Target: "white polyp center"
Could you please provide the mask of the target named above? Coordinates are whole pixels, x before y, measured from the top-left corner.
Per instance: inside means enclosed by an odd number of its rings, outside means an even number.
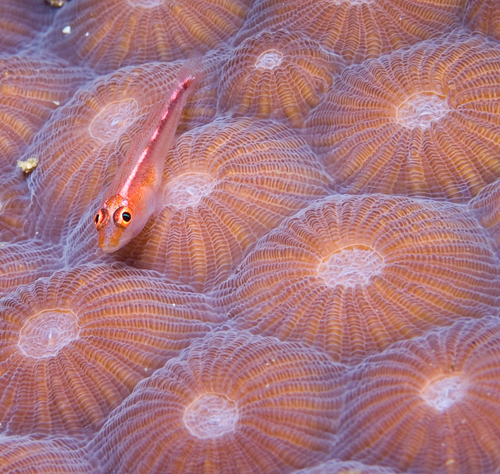
[[[449,408],[458,401],[463,398],[465,392],[464,381],[462,377],[457,375],[458,376],[449,376],[444,378],[440,378],[432,382],[423,390],[422,395],[423,399],[431,406],[438,411],[443,411]]]
[[[421,92],[413,95],[400,105],[397,110],[397,118],[400,123],[405,126],[410,127],[420,126],[424,128],[430,125],[431,122],[444,116],[449,110],[448,104],[446,98],[434,92]]]
[[[370,281],[371,277],[380,273],[385,265],[383,259],[376,251],[371,248],[363,246],[351,246],[339,249],[325,259],[319,266],[319,275],[328,285],[333,286],[342,285],[346,287],[352,287],[358,285],[365,285]]]
[[[126,128],[137,118],[138,106],[134,99],[127,99],[119,102],[114,102],[107,105],[95,116],[89,127],[90,134],[91,136],[104,142],[112,141],[119,137]]]
[[[184,208],[188,206],[194,206],[198,204],[202,197],[211,193],[214,181],[210,175],[203,173],[195,173],[181,175],[175,178],[167,184],[165,198],[166,204],[175,206],[180,208]]]
[[[150,8],[158,6],[164,3],[165,0],[128,0],[129,4],[133,6],[133,7],[137,7]]]
[[[187,408],[184,415],[184,422],[186,427],[193,436],[203,439],[220,437],[227,433],[235,431],[238,418],[238,410],[235,402],[231,400],[224,395],[212,393],[200,396],[192,403]]]
[[[62,348],[78,337],[79,333],[79,327],[76,315],[72,311],[52,310],[39,313],[29,318],[22,327],[18,346],[28,356],[36,358],[40,358],[53,356]]]
[[[258,68],[269,69],[273,69],[280,66],[282,62],[283,58],[283,54],[273,49],[264,52],[260,54],[255,63],[255,67]]]

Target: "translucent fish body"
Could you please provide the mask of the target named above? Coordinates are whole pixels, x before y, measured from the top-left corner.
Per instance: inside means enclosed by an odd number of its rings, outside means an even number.
[[[134,138],[124,163],[118,171],[105,196],[100,209],[95,216],[94,221],[99,237],[99,247],[106,252],[112,252],[118,250],[139,234],[157,207],[160,197],[165,158],[173,143],[175,134],[186,100],[195,80],[195,75],[184,67],[169,95],[166,104],[162,103],[152,109],[140,134]]]

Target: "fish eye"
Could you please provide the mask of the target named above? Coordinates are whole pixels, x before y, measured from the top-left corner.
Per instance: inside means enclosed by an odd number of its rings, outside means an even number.
[[[95,215],[94,222],[97,230],[99,231],[107,222],[108,218],[108,214],[106,210],[102,209]]]
[[[121,227],[126,228],[130,223],[132,219],[132,211],[129,207],[125,206],[116,210],[114,214],[114,218],[115,224]]]

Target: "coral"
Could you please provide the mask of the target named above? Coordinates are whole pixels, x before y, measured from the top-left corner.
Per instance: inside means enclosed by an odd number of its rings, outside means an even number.
[[[397,472],[388,468],[376,466],[370,466],[357,462],[350,461],[348,462],[343,462],[339,460],[332,460],[313,467],[298,471],[294,474],[397,474]]]
[[[341,403],[343,367],[330,363],[326,357],[293,344],[281,343],[273,338],[254,337],[244,332],[226,331],[212,334],[194,343],[177,358],[172,360],[137,387],[132,394],[112,415],[95,440],[95,445],[101,449],[101,455],[116,472],[131,473],[234,473],[273,472],[287,473],[327,456],[335,441],[338,409]]]
[[[7,434],[47,436],[61,433],[76,436],[87,435],[100,427],[109,412],[118,406],[139,381],[163,365],[168,358],[175,356],[194,339],[205,335],[210,329],[210,323],[220,322],[220,317],[214,314],[203,297],[191,293],[182,288],[164,283],[158,276],[116,266],[79,267],[69,272],[56,272],[48,279],[41,279],[0,300],[0,407],[1,431]]]
[[[466,202],[476,195],[484,186],[500,177],[499,95],[500,51],[498,45],[481,37],[464,33],[451,35],[438,40],[423,42],[404,52],[398,52],[345,71],[321,105],[312,113],[308,123],[314,148],[324,155],[326,164],[340,192],[351,193],[380,192],[444,198],[457,202]]]
[[[348,62],[360,62],[441,34],[459,25],[463,0],[438,1],[434,0],[415,0],[411,2],[403,0],[295,0],[285,2],[278,0],[256,0],[248,15],[248,20],[238,36],[239,41],[257,32],[282,29],[294,32],[301,31],[320,43],[323,47],[340,55]]]
[[[21,285],[29,284],[40,278],[48,277],[60,268],[61,249],[54,246],[47,247],[36,241],[26,241],[15,243],[7,241],[0,243],[0,297],[6,295]],[[3,212],[0,216],[0,224],[4,224],[1,219],[6,217]]]
[[[115,0],[104,2],[97,0],[81,0],[76,2],[71,2],[61,9],[47,35],[47,45],[50,50],[75,62],[85,64],[100,72],[109,72],[125,66],[154,61],[170,61],[185,58],[193,51],[213,49],[228,41],[238,30],[241,26],[248,7],[249,0],[180,0],[176,2],[165,0]]]
[[[32,140],[35,134],[45,123],[50,117],[54,110],[66,102],[74,93],[78,87],[90,79],[90,73],[82,68],[72,68],[61,62],[56,62],[52,60],[43,60],[33,56],[7,56],[0,59],[0,145],[2,152],[0,156],[0,171],[7,163],[14,166],[18,157]]]
[[[481,317],[495,310],[500,294],[500,270],[498,258],[488,247],[490,238],[474,219],[459,207],[427,201],[374,195],[370,197],[334,197],[314,205],[290,219],[259,241],[239,267],[236,275],[214,292],[238,328],[253,329],[255,333],[275,336],[283,340],[297,340],[327,352],[337,360],[350,363],[357,362],[368,354],[382,350],[398,340],[415,337],[436,326],[450,326],[460,317]]]
[[[467,4],[465,9],[464,16],[466,24],[472,29],[493,37],[500,41],[500,10],[497,0],[467,0]]]
[[[29,46],[31,41],[40,37],[41,32],[49,26],[53,22],[54,12],[43,2],[34,2],[31,0],[3,0],[0,4],[0,53],[16,53]]]
[[[232,51],[221,75],[219,108],[223,111],[232,110],[236,115],[266,118],[288,119],[295,126],[303,126],[310,110],[318,105],[321,96],[333,83],[332,73],[339,71],[342,61],[334,55],[323,50],[317,43],[301,33],[290,33],[283,29],[273,33],[265,31],[244,41]]]
[[[452,471],[457,473],[492,472],[500,466],[500,458],[497,440],[500,435],[499,390],[500,353],[499,348],[500,327],[498,317],[491,317],[480,321],[462,320],[450,328],[432,332],[421,338],[396,344],[384,353],[373,357],[352,371],[339,433],[339,442],[335,454],[344,459],[355,459],[364,462],[381,464],[401,470],[422,473],[443,473]]]
[[[500,473],[499,339],[500,317],[500,49],[498,0],[30,0],[0,0],[0,473],[149,474],[281,474],[301,472],[305,474],[485,474]],[[165,106],[175,81],[190,67],[197,77],[168,149],[158,150],[158,172],[164,171],[141,231],[117,252],[105,253],[99,248],[94,216],[153,112]]]
[[[497,179],[497,181],[485,187],[478,196],[469,203],[469,207],[475,215],[482,226],[488,229],[498,246],[500,243],[500,228],[499,224],[500,220],[500,183]]]
[[[182,118],[178,128],[179,133],[195,128],[201,125],[205,125],[213,121],[217,113],[218,93],[219,84],[223,70],[223,66],[228,60],[230,50],[227,46],[223,46],[212,51],[207,52],[202,58],[201,71],[199,71],[196,89],[189,98],[183,112]]]
[[[0,457],[2,461],[0,465],[0,474],[50,474],[101,474],[100,468],[92,459],[78,444],[73,441],[49,440],[38,440],[27,437],[12,437],[0,436]]]
[[[317,159],[304,141],[285,127],[269,121],[252,121],[244,119],[228,124],[226,120],[220,119],[182,136],[174,149],[167,157],[164,176],[165,184],[164,208],[143,232],[127,246],[119,252],[122,258],[136,266],[160,271],[173,281],[192,286],[198,290],[208,291],[217,283],[227,278],[244,251],[269,229],[294,212],[306,206],[312,199],[328,195],[328,179]]]
[[[54,113],[51,119],[42,129],[24,156],[40,156],[38,166],[28,179],[30,190],[36,199],[31,205],[30,214],[33,229],[50,239],[56,240],[73,228],[94,201],[108,186],[125,154],[131,139],[140,129],[146,118],[146,113],[152,105],[161,100],[166,100],[165,96],[182,64],[178,62],[171,64],[152,63],[136,67],[124,68],[117,72],[97,79],[79,90],[69,102]],[[58,219],[49,221],[43,217],[48,213],[57,215]]]
[[[10,166],[6,166],[7,170],[2,170],[0,164],[0,250],[6,245],[25,238],[24,228],[26,223],[26,218],[27,208],[29,204],[29,195],[26,183],[23,178],[21,171],[19,170],[12,171]]]

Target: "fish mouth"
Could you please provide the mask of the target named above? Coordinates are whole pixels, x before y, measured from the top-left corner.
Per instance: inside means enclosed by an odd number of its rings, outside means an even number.
[[[117,250],[118,250],[118,246],[104,245],[99,245],[100,249],[105,253],[111,253]]]
[[[118,250],[120,248],[118,244],[113,244],[109,242],[105,242],[103,239],[99,239],[99,248],[105,253],[111,253]]]

